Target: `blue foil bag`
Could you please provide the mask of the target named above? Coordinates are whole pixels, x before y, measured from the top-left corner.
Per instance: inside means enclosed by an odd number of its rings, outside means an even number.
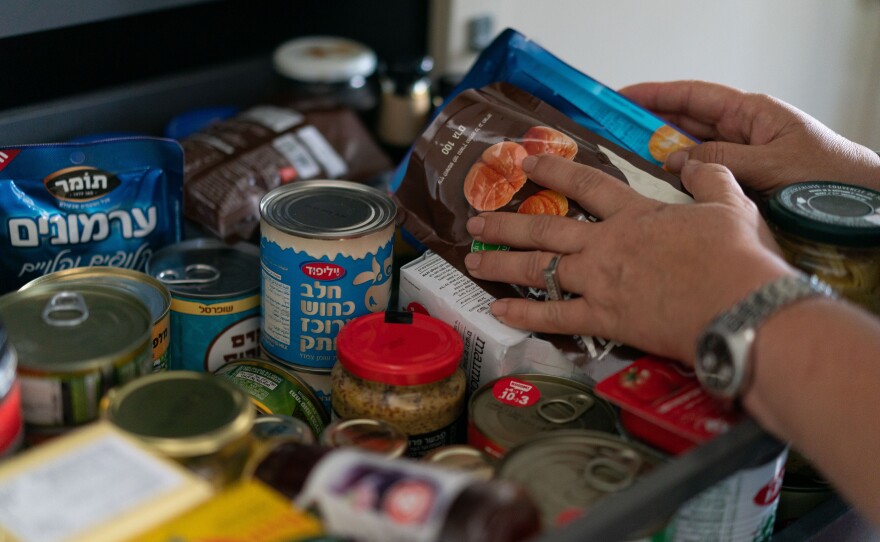
[[[183,151],[175,141],[149,137],[133,137],[78,143],[42,144],[0,148],[0,292],[11,291],[39,276],[68,268],[91,266],[112,266],[141,270],[154,251],[181,239],[183,227],[182,214]]]

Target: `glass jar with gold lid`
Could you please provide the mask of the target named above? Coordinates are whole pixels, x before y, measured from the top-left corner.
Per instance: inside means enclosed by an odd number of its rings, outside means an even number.
[[[210,374],[187,371],[173,371],[150,375],[108,392],[102,402],[102,416],[159,454],[174,459],[220,488],[239,479],[245,464],[252,450],[253,438],[251,431],[256,415],[255,409],[245,393],[234,384]]]
[[[829,284],[839,295],[865,307],[876,314],[880,314],[880,192],[859,186],[827,181],[810,181],[790,185],[778,191],[768,203],[767,218],[776,239],[789,263]]]

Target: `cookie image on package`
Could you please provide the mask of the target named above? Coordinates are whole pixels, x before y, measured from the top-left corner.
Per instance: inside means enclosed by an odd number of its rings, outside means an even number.
[[[546,189],[530,196],[523,201],[517,210],[518,213],[536,215],[540,214],[549,215],[565,216],[569,209],[569,204],[568,200],[564,195],[552,190]]]
[[[530,128],[524,133],[521,139],[522,146],[524,147],[529,155],[546,154],[554,154],[570,160],[574,158],[578,151],[578,146],[574,140],[560,131],[550,127],[538,125]]]
[[[488,147],[482,154],[480,159],[472,165],[465,179],[463,187],[465,197],[472,207],[480,211],[490,211],[495,210],[510,202],[514,195],[525,183],[527,178],[522,168],[522,161],[528,154],[525,148],[518,143],[510,141],[503,141]]]
[[[673,128],[667,125],[663,125],[654,132],[650,138],[648,143],[649,151],[652,157],[663,164],[670,153],[687,148],[694,145],[694,142]]]

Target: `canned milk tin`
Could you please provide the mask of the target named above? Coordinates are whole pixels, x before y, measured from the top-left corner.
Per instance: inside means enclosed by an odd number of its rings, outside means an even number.
[[[468,443],[495,458],[501,458],[509,448],[530,437],[547,432],[565,429],[586,429],[615,434],[619,432],[617,416],[610,404],[597,396],[585,384],[560,377],[537,374],[516,374],[501,377],[479,388],[471,397],[469,404]]]
[[[8,342],[6,331],[1,321],[0,323],[0,460],[5,456],[11,455],[17,451],[23,439],[23,422],[21,410],[21,398],[20,387],[16,375],[17,364],[15,351]]]
[[[80,267],[54,272],[35,279],[23,286],[22,290],[41,284],[60,283],[71,285],[80,284],[102,284],[117,287],[134,295],[146,305],[152,316],[153,321],[152,334],[152,372],[168,370],[168,356],[171,296],[167,288],[158,280],[143,272],[117,267]]]
[[[100,398],[112,387],[140,376],[145,367],[151,367],[150,339],[153,319],[145,304],[133,295],[115,287],[99,284],[56,284],[36,286],[0,297],[0,316],[7,328],[8,338],[18,355],[18,369],[22,390],[22,410],[29,430],[55,432],[92,421],[97,418]]]
[[[257,413],[246,396],[239,388],[227,381],[202,372],[184,371],[169,371],[153,374],[108,391],[102,403],[102,416],[111,423],[159,454],[177,461],[215,486],[221,488],[238,480],[253,449],[254,440],[250,432]]]
[[[156,252],[147,263],[147,272],[165,285],[171,292],[171,335],[175,338],[170,347],[169,368],[211,372],[229,361],[245,357],[256,357],[260,354],[259,335],[260,305],[259,284],[259,252],[256,246],[246,243],[228,245],[214,239],[194,239],[169,246]]]
[[[279,364],[260,359],[241,359],[227,364],[218,369],[215,374],[234,383],[247,393],[259,412],[266,414],[275,414],[292,416],[304,420],[316,435],[320,435],[329,422],[329,413],[324,409],[322,404],[309,386],[290,370]]]
[[[606,496],[625,489],[663,463],[664,458],[647,447],[625,440],[620,436],[589,430],[572,429],[537,435],[511,448],[498,467],[497,478],[518,483],[526,488],[540,508],[544,527],[558,526],[579,516],[592,505]],[[635,533],[635,539],[652,533]],[[657,531],[661,525],[648,531]]]
[[[343,325],[357,316],[385,311],[390,297],[396,205],[387,195],[371,187],[346,181],[321,181],[299,182],[281,186],[267,193],[261,201],[262,306],[263,310],[262,337],[264,351],[287,363],[323,369],[330,369],[336,361],[335,345],[336,335]]]
[[[744,541],[755,542],[769,541],[773,534],[777,508],[782,487],[788,448],[784,447],[781,451],[774,452],[769,458],[763,457],[752,465],[737,472],[684,503],[675,515],[667,533],[668,539],[677,542],[697,542],[707,540],[726,542]]]
[[[309,386],[321,402],[327,412],[332,413],[332,394],[331,371],[328,369],[320,369],[287,363],[280,360],[264,352],[264,356],[275,363],[280,364],[292,372]]]

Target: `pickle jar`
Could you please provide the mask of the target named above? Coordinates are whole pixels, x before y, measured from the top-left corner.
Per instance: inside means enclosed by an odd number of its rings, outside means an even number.
[[[828,284],[840,295],[866,308],[876,314],[880,314],[880,192],[859,186],[823,181],[809,181],[790,185],[778,191],[767,204],[767,219],[788,263],[810,274],[815,275]]]
[[[109,391],[102,401],[102,416],[158,454],[175,460],[219,489],[227,486],[241,478],[244,467],[254,449],[254,438],[251,432],[257,412],[246,394],[231,382],[207,373],[184,371],[171,371],[164,373],[155,373]]]
[[[396,427],[408,436],[407,457],[420,457],[432,449],[458,441],[456,430],[465,404],[465,376],[459,365],[463,354],[463,343],[459,334],[448,324],[424,314],[388,312],[370,314],[354,319],[343,327],[337,337],[337,361],[331,372],[333,418],[370,418],[384,421]]]

